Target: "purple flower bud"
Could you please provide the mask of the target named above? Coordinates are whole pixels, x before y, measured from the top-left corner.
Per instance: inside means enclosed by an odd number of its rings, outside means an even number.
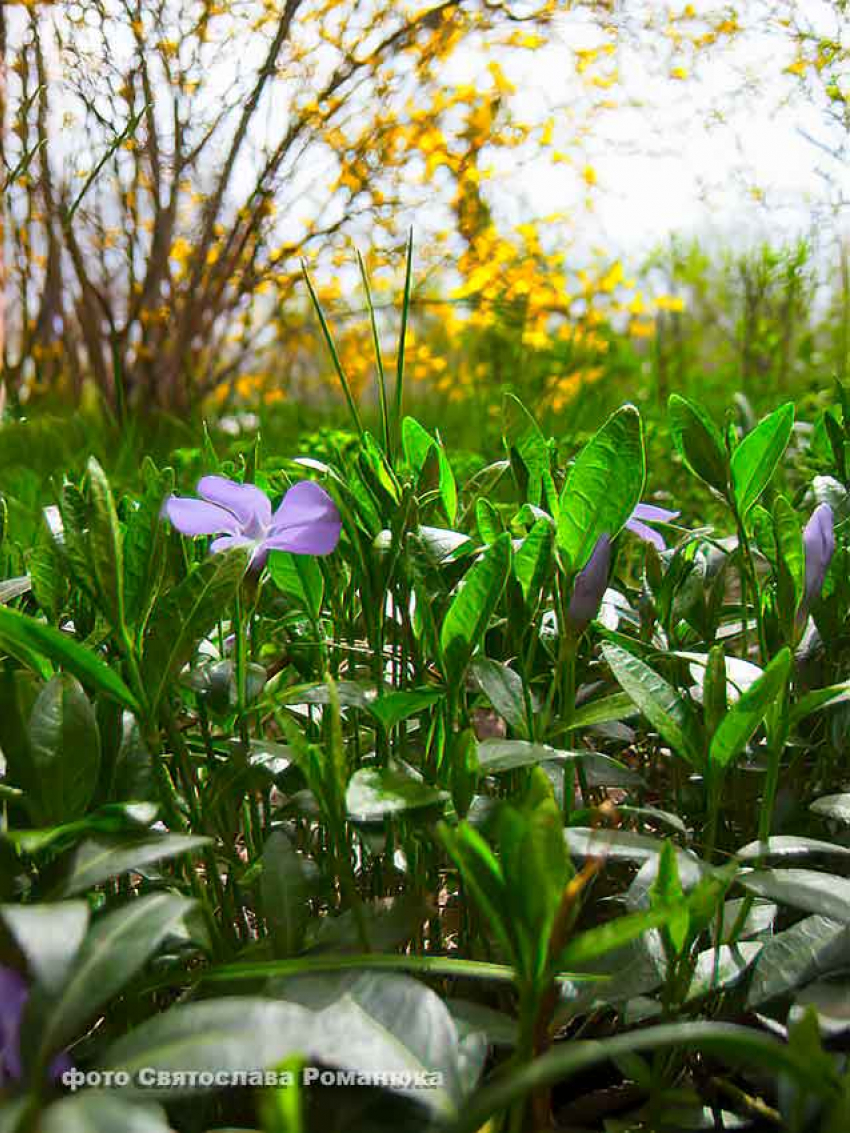
[[[805,583],[802,607],[808,611],[813,603],[819,598],[829,566],[835,550],[834,519],[832,509],[828,503],[822,503],[813,512],[803,531],[803,542],[805,557]]]
[[[607,586],[611,557],[611,541],[608,535],[601,535],[597,541],[590,559],[576,577],[567,615],[570,628],[577,633],[582,633],[589,623],[597,614]]]
[[[250,569],[259,572],[265,564],[270,550],[277,549],[299,554],[324,555],[334,550],[339,540],[341,525],[339,513],[333,500],[325,490],[312,481],[301,481],[289,488],[274,515],[267,496],[254,485],[235,482],[215,475],[201,478],[197,489],[201,499],[172,496],[166,501],[163,511],[177,530],[187,536],[216,535],[210,547],[214,554],[236,546],[252,547]]]
[[[24,1010],[29,996],[29,989],[23,976],[14,969],[0,965],[0,1089],[23,1079],[23,1069],[21,1055],[21,1027]],[[72,1066],[67,1053],[62,1053],[54,1060],[49,1069],[51,1079],[56,1080]]]

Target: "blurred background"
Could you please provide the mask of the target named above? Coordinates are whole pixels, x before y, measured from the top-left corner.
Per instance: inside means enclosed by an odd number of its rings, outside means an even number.
[[[304,279],[309,271],[345,372],[368,420],[376,405],[373,333],[357,253],[370,280],[386,370],[393,373],[409,231],[415,244],[406,365],[407,406],[459,448],[478,453],[498,435],[505,389],[518,394],[556,436],[581,433],[615,403],[637,401],[650,421],[673,389],[697,395],[720,415],[740,390],[753,413],[788,397],[814,406],[835,377],[846,380],[850,353],[850,248],[847,219],[850,128],[850,34],[845,0],[747,0],[746,4],[539,0],[449,0],[415,3],[375,0],[6,0],[0,6],[2,157],[2,359],[4,414],[0,468],[25,465],[37,477],[93,448],[108,463],[137,462],[138,447],[197,447],[200,426],[237,447],[262,431],[267,444],[322,449],[346,423],[344,399]]]

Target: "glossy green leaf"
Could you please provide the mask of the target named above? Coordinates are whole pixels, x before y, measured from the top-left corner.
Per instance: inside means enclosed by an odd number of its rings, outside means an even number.
[[[522,678],[513,668],[492,659],[480,657],[473,662],[472,673],[495,710],[515,730],[524,735],[527,727]]]
[[[700,739],[696,724],[687,702],[670,684],[643,661],[616,645],[608,643],[602,647],[604,657],[621,686],[652,725],[683,759],[696,768],[701,766]]]
[[[32,790],[30,804],[35,821],[44,825],[73,821],[85,814],[96,790],[101,761],[100,738],[94,711],[79,682],[71,674],[59,674],[45,685],[34,704],[29,724],[30,756],[32,764]]]
[[[77,643],[68,634],[11,609],[0,607],[0,648],[28,663],[30,654],[41,655],[70,672],[91,689],[102,692],[132,711],[138,711],[140,705],[120,677],[91,650]]]
[[[678,394],[671,394],[668,404],[670,430],[676,448],[684,463],[689,470],[717,491],[725,495],[727,487],[726,455],[720,432],[702,407]]]
[[[850,923],[850,880],[840,876],[806,869],[789,868],[783,869],[754,871],[739,875],[739,883],[751,892],[776,902],[845,923]]]
[[[442,806],[448,797],[447,793],[398,770],[387,768],[362,768],[351,777],[346,794],[346,804],[349,816],[354,821],[379,821],[388,817],[423,808]]]
[[[370,701],[367,708],[388,732],[402,721],[425,710],[438,703],[445,697],[445,691],[437,688],[423,688],[419,689],[391,691]]]
[[[171,681],[194,654],[201,639],[208,634],[228,609],[244,576],[247,560],[245,549],[239,548],[228,552],[212,555],[203,563],[192,570],[185,580],[158,600],[153,610],[144,644],[143,676],[151,711],[158,706]]]
[[[709,760],[713,766],[724,769],[740,755],[762,722],[769,708],[784,695],[790,671],[791,659],[790,651],[785,647],[770,663],[761,677],[752,684],[729,709],[712,737],[709,750]]]
[[[211,839],[200,836],[149,833],[138,836],[99,837],[85,840],[76,850],[67,876],[60,885],[61,895],[68,896],[83,892],[109,879],[197,849],[209,844]]]
[[[250,1073],[270,1068],[291,1055],[307,1053],[309,1048],[311,1012],[296,1005],[255,998],[229,997],[215,1000],[178,1005],[142,1023],[109,1047],[98,1066],[100,1070],[124,1071],[134,1079],[142,1069],[175,1073],[182,1071],[186,1074],[183,1086],[146,1087],[138,1084],[126,1088],[123,1096],[166,1097],[171,1098],[185,1094],[195,1094],[202,1086],[189,1084],[189,1075],[212,1071],[212,1080],[206,1089],[214,1088],[214,1074],[221,1071]]]
[[[95,921],[82,944],[69,976],[56,994],[42,994],[36,989],[27,1008],[27,1032],[38,1039],[37,1059],[42,1065],[82,1032],[83,1027],[129,982],[156,951],[167,936],[186,915],[195,902],[179,895],[160,893],[139,898],[104,915]]]
[[[90,520],[91,557],[100,598],[113,629],[120,633],[125,625],[123,539],[111,490],[105,474],[95,458],[90,457],[87,467],[87,471],[91,503]]]
[[[742,440],[733,453],[731,463],[731,475],[734,498],[738,514],[743,518],[760,497],[770,481],[784,453],[791,435],[794,419],[794,405],[788,402],[762,421]]]
[[[747,996],[748,1008],[758,1008],[763,1004],[804,986],[821,975],[846,968],[846,959],[850,945],[850,926],[843,922],[812,914],[791,927],[770,937],[758,958]]]
[[[480,560],[468,570],[446,613],[440,632],[440,641],[446,680],[456,683],[460,680],[488,627],[505,585],[511,561],[511,541],[508,533],[503,533],[486,550]]]
[[[784,496],[778,495],[773,506],[773,524],[776,538],[778,579],[777,600],[779,610],[791,625],[803,595],[805,579],[805,561],[800,520],[796,512]]]
[[[296,599],[314,623],[320,617],[324,593],[324,578],[318,562],[314,556],[297,554],[283,551],[272,551],[269,556],[268,568],[271,578],[281,592]]]
[[[78,1094],[64,1098],[48,1107],[40,1118],[39,1133],[170,1133],[172,1127],[161,1107],[151,1104],[133,1103],[114,1093],[85,1090]]]
[[[641,419],[636,407],[628,405],[615,412],[580,452],[569,472],[560,497],[560,508],[557,525],[557,545],[571,572],[577,573],[588,561],[600,536],[605,535],[613,539],[630,517],[642,495],[646,471]]]
[[[301,947],[309,912],[309,898],[315,890],[318,872],[314,863],[294,848],[289,838],[281,831],[274,831],[264,846],[262,858],[261,888],[262,906],[268,926],[275,957],[280,958],[295,954]]]
[[[87,930],[89,921],[89,908],[84,900],[51,903],[47,902],[24,905],[8,904],[0,905],[0,919],[27,961],[30,973],[44,989],[50,992],[57,992],[64,982]]]

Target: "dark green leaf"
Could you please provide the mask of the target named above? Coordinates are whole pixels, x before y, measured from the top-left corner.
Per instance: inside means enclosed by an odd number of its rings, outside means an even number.
[[[448,797],[446,793],[398,770],[391,769],[362,768],[351,777],[346,794],[346,804],[349,816],[354,821],[379,821],[386,817],[425,807],[442,806]]]
[[[134,712],[140,710],[136,699],[118,675],[96,656],[94,652],[77,643],[67,634],[10,609],[0,606],[0,648],[28,663],[31,654],[40,655],[61,666],[78,678],[83,684],[102,692]]]
[[[612,415],[579,454],[569,473],[561,494],[557,530],[557,544],[571,572],[577,573],[588,561],[600,536],[605,535],[613,539],[628,520],[640,500],[645,480],[645,457],[640,414],[634,406],[626,405]]]
[[[687,468],[721,494],[726,494],[727,483],[726,456],[720,433],[707,413],[699,405],[673,393],[669,399],[668,408],[671,432],[675,446]]]
[[[784,453],[791,435],[794,419],[794,405],[789,402],[782,406],[764,420],[742,440],[733,453],[731,463],[731,477],[735,502],[738,514],[743,518],[759,498],[771,479],[778,464]]]
[[[506,583],[511,559],[511,541],[508,533],[503,533],[487,549],[481,559],[469,569],[451,603],[442,624],[440,638],[446,681],[458,684],[474,652],[483,637]]]
[[[700,739],[695,721],[687,702],[670,684],[643,661],[614,644],[605,644],[602,648],[604,657],[621,686],[652,725],[685,761],[698,769],[702,763]]]
[[[92,799],[97,785],[101,758],[99,733],[94,711],[79,682],[69,674],[56,675],[43,689],[34,705],[29,725],[30,752],[32,763],[32,795],[30,799],[34,819],[38,822],[47,825],[71,821],[85,814]]]

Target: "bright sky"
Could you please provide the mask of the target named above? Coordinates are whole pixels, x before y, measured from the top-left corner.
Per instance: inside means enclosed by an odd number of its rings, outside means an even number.
[[[834,161],[803,135],[834,142],[821,112],[812,106],[797,79],[783,71],[794,57],[786,44],[787,58],[778,57],[775,37],[752,30],[701,59],[685,81],[670,80],[666,59],[622,47],[619,56],[622,84],[615,92],[619,105],[601,117],[586,143],[586,157],[599,179],[590,214],[583,213],[587,194],[575,164],[554,165],[543,159],[522,170],[503,168],[517,188],[516,215],[577,211],[588,248],[599,245],[630,257],[642,254],[674,232],[720,242],[733,239],[738,244],[797,235],[812,228],[813,211],[829,208],[829,202],[850,201],[850,162]],[[584,33],[565,17],[561,42],[538,52],[523,73],[512,69],[528,119],[543,115],[544,104],[570,103],[575,87],[569,55],[573,48],[599,42],[590,28]],[[820,0],[805,0],[812,14]],[[847,206],[841,214],[847,228]]]
[[[537,52],[504,58],[505,69],[517,88],[517,111],[526,121],[542,123],[553,110],[572,162],[553,165],[548,155],[518,168],[513,150],[494,157],[495,200],[514,223],[558,212],[570,214],[578,257],[599,247],[632,263],[672,232],[737,243],[795,235],[811,227],[812,210],[839,196],[850,199],[850,162],[832,162],[799,131],[827,139],[822,118],[799,92],[799,82],[783,70],[794,57],[777,58],[777,41],[765,32],[749,31],[700,58],[686,81],[670,79],[671,58],[622,45],[618,57],[621,81],[609,93],[618,105],[598,119],[579,154],[571,143],[569,115],[581,122],[584,91],[575,74],[573,50],[600,43],[598,30],[574,11],[563,15],[558,37]],[[464,48],[446,67],[446,83],[490,81],[481,54]],[[590,195],[580,173],[586,164],[595,170],[599,183]],[[640,4],[661,7],[655,0],[632,0],[622,8],[640,16]],[[803,0],[807,16],[828,5],[822,0]],[[748,0],[741,17],[752,19],[761,0]],[[417,230],[443,218],[414,217]],[[763,191],[763,200],[753,198],[753,186]],[[716,0],[703,0],[695,6],[716,6]],[[831,183],[818,174],[828,168]],[[254,170],[245,169],[247,186]],[[305,210],[312,207],[305,191]]]

